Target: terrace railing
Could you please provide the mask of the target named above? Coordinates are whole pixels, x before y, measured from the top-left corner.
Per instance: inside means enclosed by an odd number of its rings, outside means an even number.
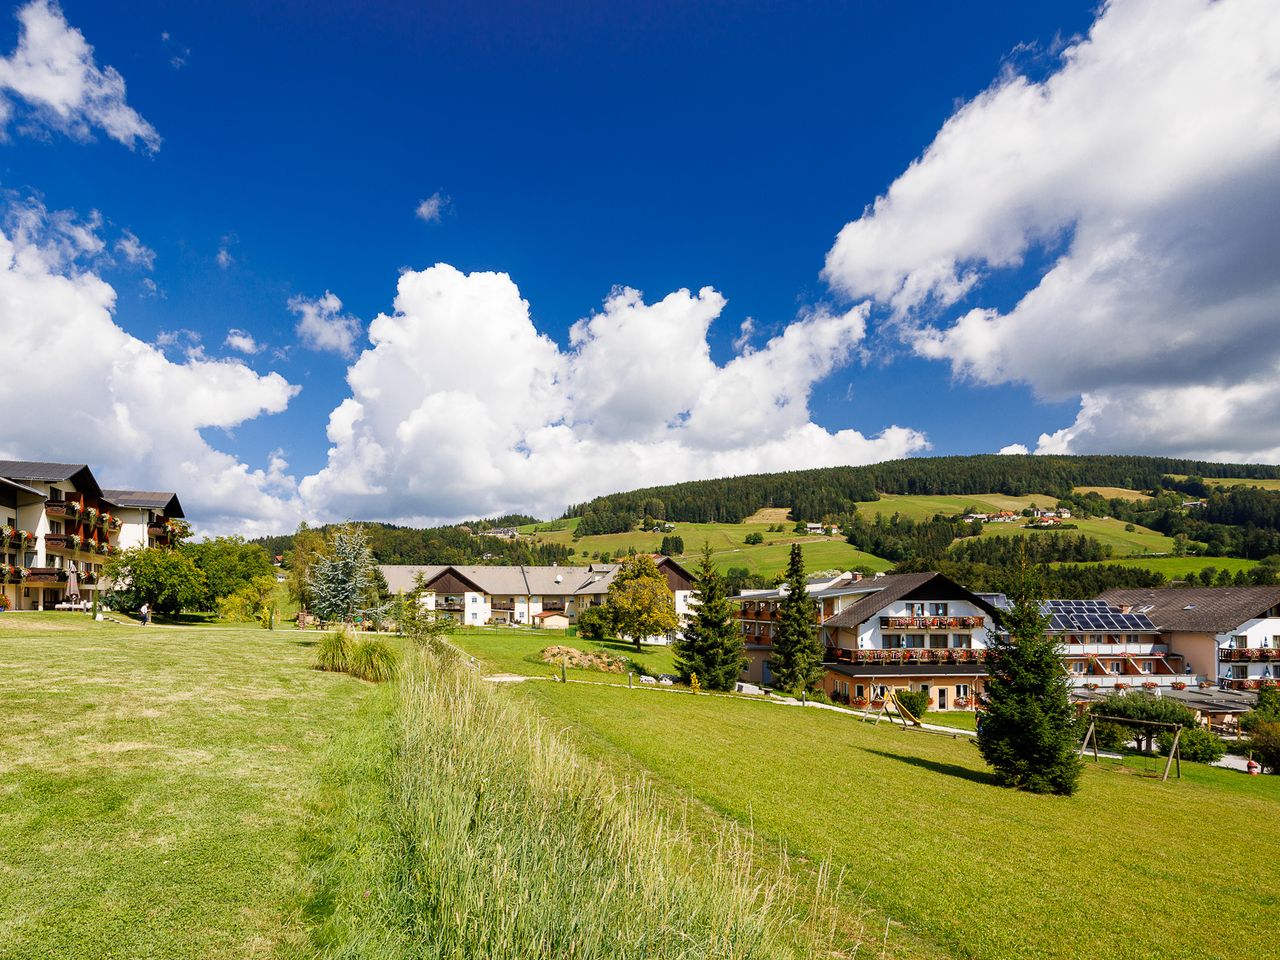
[[[827,661],[832,662],[859,664],[951,664],[981,663],[986,661],[986,651],[982,649],[956,648],[937,649],[923,648],[910,648],[886,650],[850,650],[842,648],[827,647]]]
[[[1280,661],[1280,648],[1268,647],[1266,648],[1219,648],[1219,662],[1273,662]]]

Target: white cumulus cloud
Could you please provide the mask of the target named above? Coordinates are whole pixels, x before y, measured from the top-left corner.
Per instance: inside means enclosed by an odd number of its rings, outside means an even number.
[[[292,528],[300,512],[293,485],[275,455],[265,468],[256,469],[207,442],[200,432],[211,428],[229,430],[260,415],[283,411],[297,389],[276,372],[260,376],[238,361],[204,359],[197,340],[180,332],[166,339],[176,346],[186,343],[184,360],[170,360],[161,349],[131,336],[114,321],[115,291],[95,273],[60,258],[63,249],[56,240],[44,243],[36,221],[27,215],[22,234],[7,227],[0,234],[0,334],[14,357],[41,357],[57,350],[56,374],[0,378],[0,403],[8,410],[39,411],[39,415],[11,416],[0,440],[0,456],[90,463],[100,481],[113,486],[176,490],[202,529],[262,533]],[[58,233],[54,222],[45,222],[43,234]],[[74,345],[61,350],[50,344]]]
[[[115,244],[115,251],[119,254],[129,263],[147,270],[153,270],[156,256],[156,252],[141,242],[138,237],[129,230],[125,230]]]
[[[307,510],[317,516],[345,515],[424,522],[517,510],[549,515],[592,495],[654,483],[782,469],[867,462],[903,456],[928,447],[920,432],[895,426],[872,438],[850,429],[829,431],[811,422],[807,400],[814,384],[848,361],[865,333],[865,307],[838,314],[820,311],[801,317],[758,350],[718,365],[711,359],[706,333],[726,303],[712,288],[677,291],[653,303],[626,287],[613,290],[600,311],[574,325],[566,348],[537,330],[517,287],[505,273],[465,273],[441,264],[401,275],[393,313],[380,315],[368,327],[370,345],[347,371],[351,394],[330,414],[328,464],[299,485]]]
[[[223,344],[230,349],[246,354],[256,354],[264,349],[266,345],[258,343],[248,331],[233,328],[228,333]]]
[[[1010,74],[955,112],[927,149],[860,218],[844,227],[827,258],[826,279],[847,295],[880,303],[918,354],[948,362],[957,376],[981,383],[1022,382],[1047,399],[1081,398],[1077,422],[1040,440],[1040,451],[1124,451],[1274,460],[1280,445],[1280,342],[1274,337],[1280,298],[1280,66],[1280,5],[1270,0],[1114,0],[1105,4],[1087,36],[1066,48],[1056,69],[1041,82]],[[1009,310],[982,304],[987,279],[1047,255],[1051,264]]]
[[[93,50],[80,31],[69,25],[58,5],[47,0],[32,0],[17,11],[20,28],[17,48],[7,57],[0,57],[0,120],[8,120],[14,113],[14,100],[22,101],[33,119],[78,139],[87,139],[95,127],[131,149],[138,143],[153,153],[162,141],[157,131],[126,102],[125,80],[115,68],[97,66]]]
[[[300,295],[290,298],[287,305],[290,311],[297,315],[296,333],[304,346],[317,351],[333,352],[345,357],[352,357],[355,353],[355,343],[361,332],[361,324],[358,318],[342,313],[342,301],[329,290],[322,297],[310,298]]]

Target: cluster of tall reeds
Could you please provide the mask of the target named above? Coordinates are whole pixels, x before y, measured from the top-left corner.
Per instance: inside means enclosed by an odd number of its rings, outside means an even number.
[[[414,651],[397,681],[389,748],[380,752],[387,788],[375,808],[345,816],[361,835],[347,844],[346,865],[330,873],[337,887],[324,895],[330,914],[324,938],[327,956],[446,958],[598,958],[602,960],[796,956],[791,925],[797,918],[784,868],[760,868],[743,831],[725,827],[711,845],[693,845],[647,787],[614,777],[599,764],[585,760],[525,702],[481,680],[474,670],[448,651]],[[371,803],[369,790],[357,787],[356,795]]]

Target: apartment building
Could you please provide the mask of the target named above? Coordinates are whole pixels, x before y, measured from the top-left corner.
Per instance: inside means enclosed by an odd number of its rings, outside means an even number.
[[[1188,668],[1181,654],[1173,652],[1153,621],[1144,614],[1100,600],[1048,600],[1042,610],[1050,618],[1047,633],[1060,641],[1063,660],[1074,690],[1100,690],[1104,693],[1134,689],[1158,690],[1185,687]]]
[[[70,592],[88,599],[99,587],[104,560],[122,548],[149,542],[148,530],[152,519],[181,518],[181,508],[174,494],[146,494],[152,498],[164,498],[164,507],[153,509],[146,520],[133,507],[120,504],[113,498],[127,491],[104,491],[87,465],[28,461],[0,461],[0,589],[10,609],[27,610],[51,609],[65,602]],[[166,537],[150,537],[151,543],[169,542]]]
[[[863,576],[855,572],[805,586],[815,603],[820,635],[826,651],[823,690],[835,700],[866,706],[881,700],[889,689],[922,690],[930,693],[936,709],[970,708],[982,689],[986,674],[983,664],[988,633],[995,628],[997,609],[991,599],[969,591],[938,573]],[[738,619],[749,663],[742,676],[743,681],[768,684],[773,681],[770,661],[781,601],[788,591],[785,585],[777,590],[747,591],[735,598]]]
[[[106,489],[102,494],[113,506],[114,513],[120,520],[119,546],[121,550],[136,547],[165,547],[173,545],[177,539],[175,535],[185,529],[184,513],[176,494],[170,492]]]
[[[1241,587],[1151,588],[1112,589],[1103,593],[1099,599],[1123,609],[1147,616],[1158,627],[1162,640],[1185,663],[1184,674],[1198,682],[1211,683],[1224,690],[1251,691],[1280,682],[1280,586],[1245,586]]]
[[[579,614],[590,606],[603,603],[610,584],[620,568],[619,564],[592,564],[587,566],[463,565],[420,566],[386,565],[379,567],[393,593],[410,593],[422,584],[422,602],[427,607],[466,625],[554,625],[560,622],[554,615],[563,616],[567,624],[575,624]],[[677,614],[683,623],[690,616],[693,576],[671,557],[655,556],[654,561],[672,593]]]

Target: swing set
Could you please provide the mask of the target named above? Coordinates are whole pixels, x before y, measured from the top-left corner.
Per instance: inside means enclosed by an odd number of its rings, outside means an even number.
[[[1097,730],[1097,721],[1108,721],[1128,727],[1170,729],[1174,731],[1174,737],[1162,773],[1156,773],[1154,758],[1149,755],[1145,769],[1139,773],[1142,777],[1167,781],[1172,770],[1176,770],[1176,778],[1180,780],[1180,739],[1183,727],[1178,724],[1090,714],[1090,725],[1081,746],[1079,756],[1084,757],[1091,745],[1094,761],[1099,762]],[[1152,735],[1148,740],[1155,740]]]

